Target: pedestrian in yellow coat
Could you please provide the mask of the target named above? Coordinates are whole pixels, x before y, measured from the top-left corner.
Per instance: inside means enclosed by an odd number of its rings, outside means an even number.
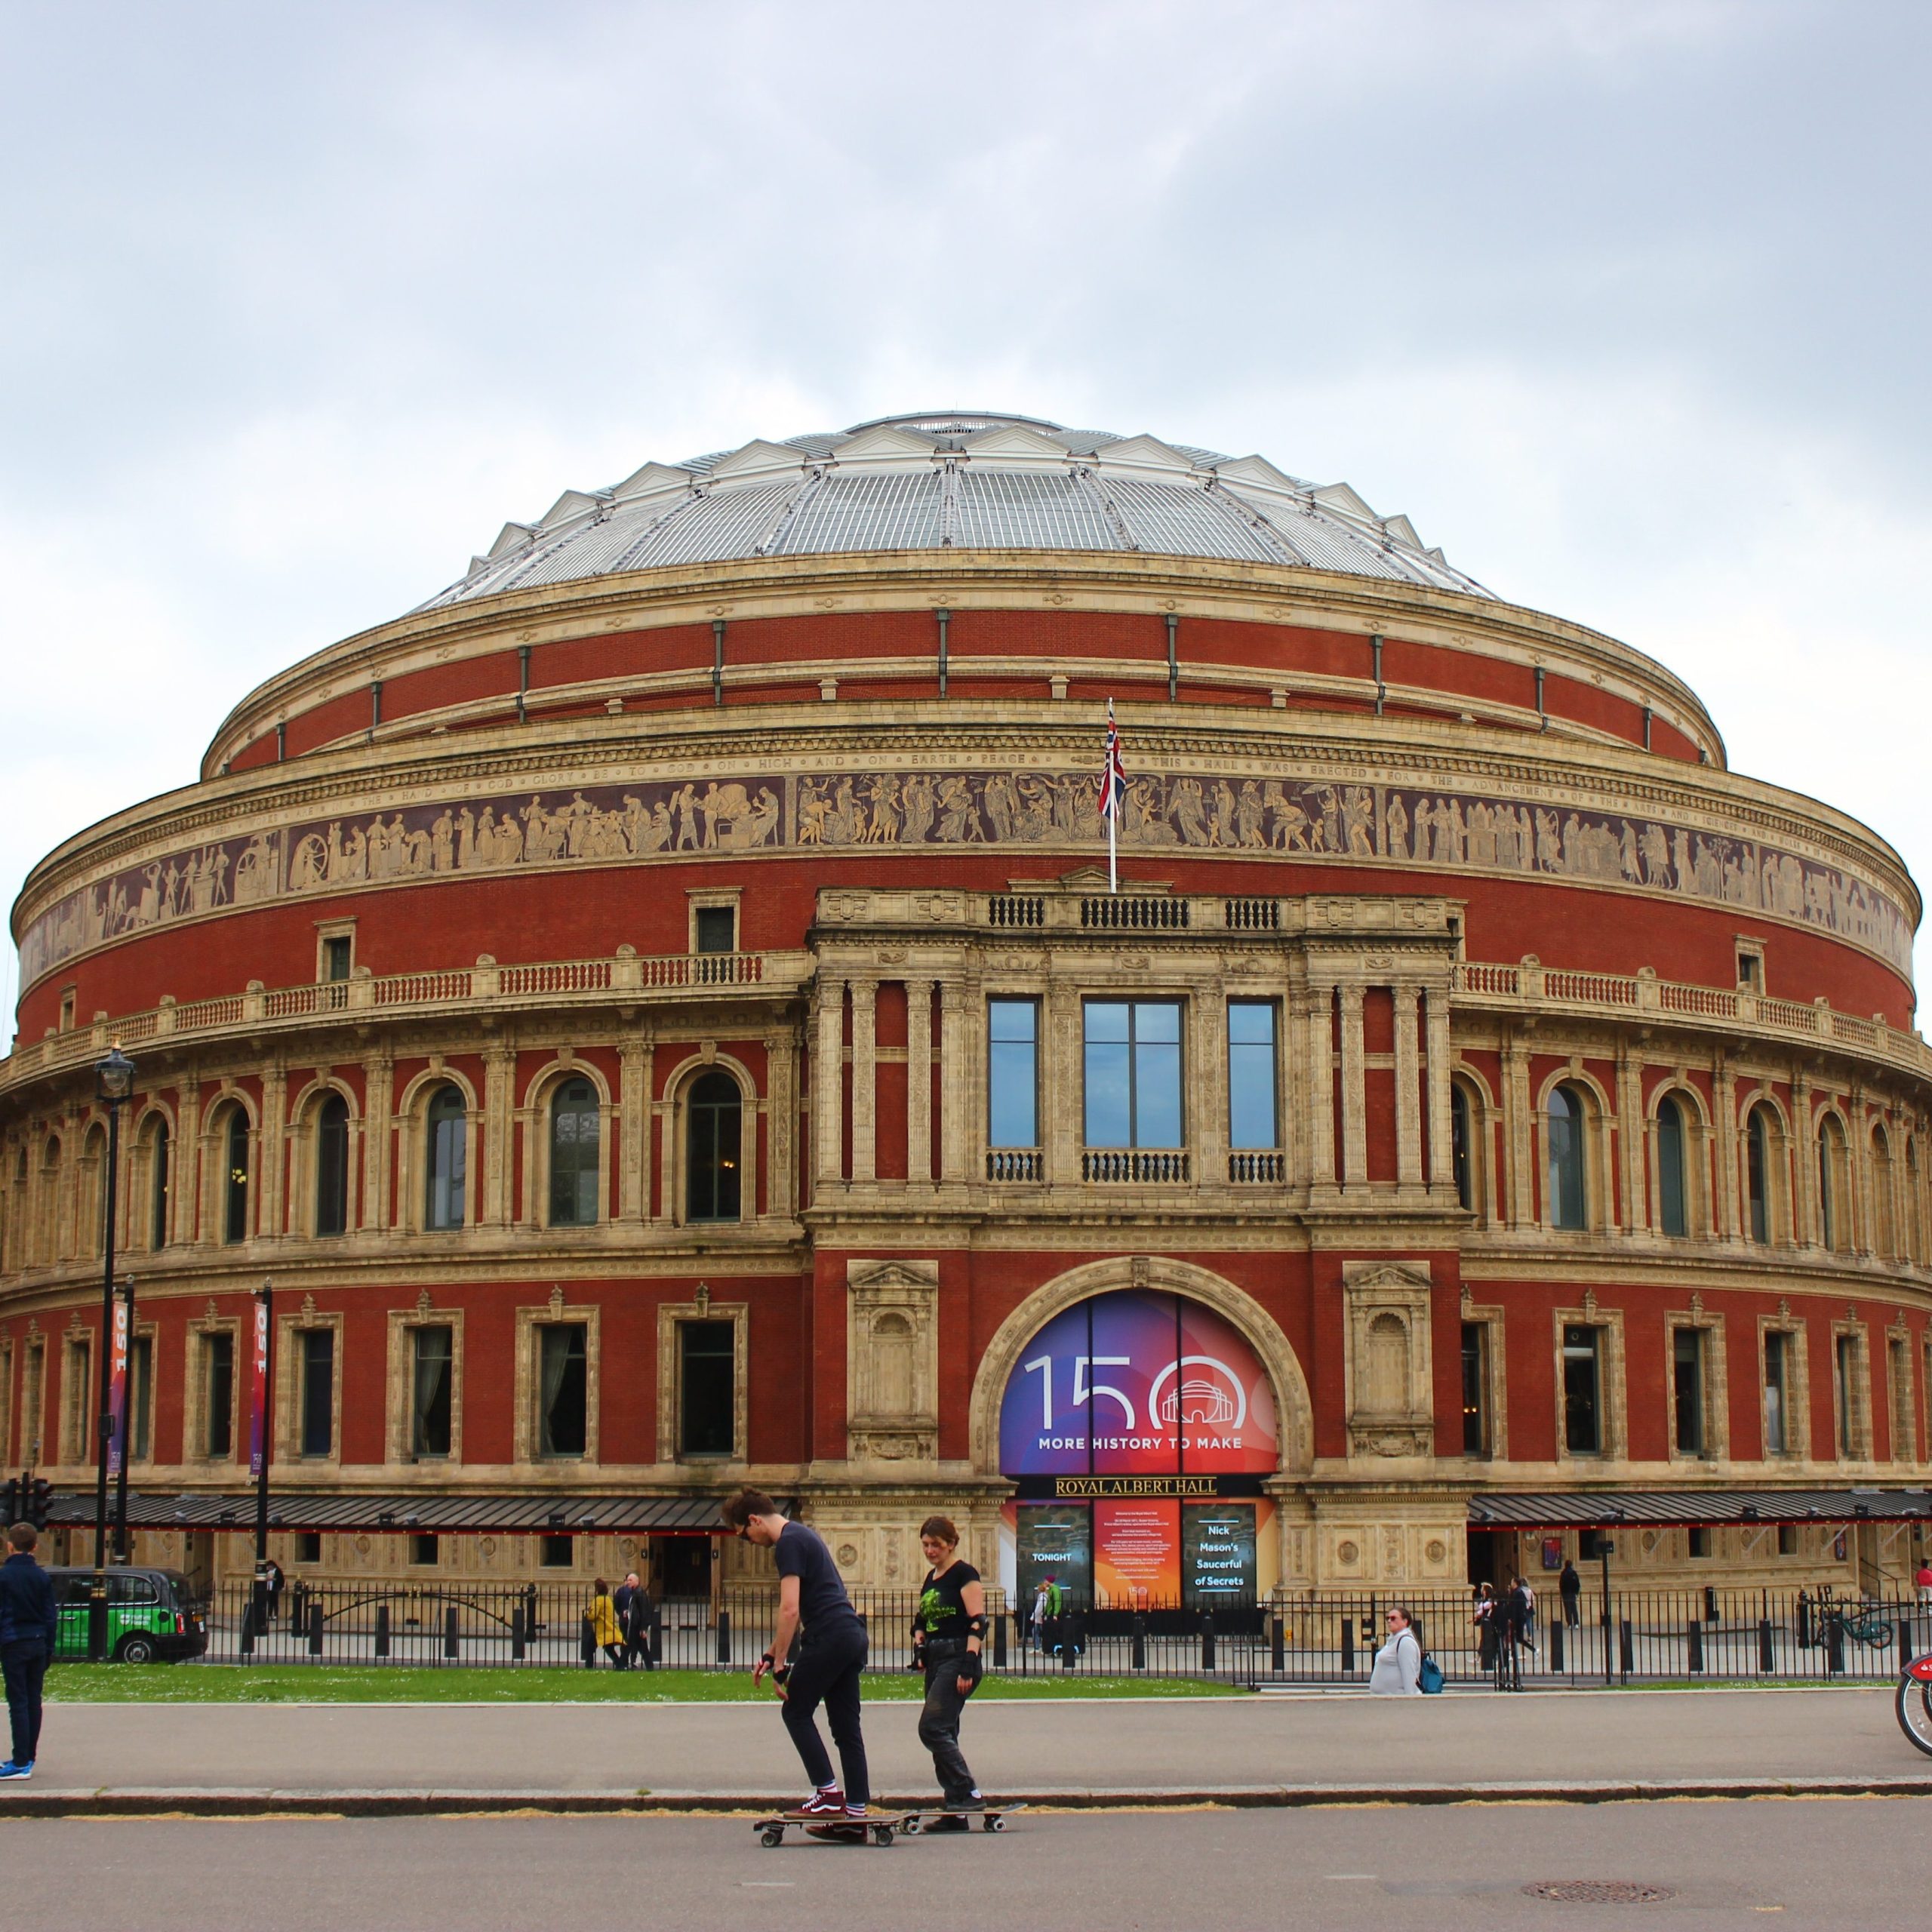
[[[623,1668],[624,1654],[623,1633],[606,1579],[597,1578],[588,1613],[593,1643],[602,1650],[617,1668]],[[594,1657],[586,1657],[586,1667],[594,1667]]]

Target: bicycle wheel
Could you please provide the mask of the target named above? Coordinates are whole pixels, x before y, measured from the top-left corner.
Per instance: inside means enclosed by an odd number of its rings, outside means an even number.
[[[1895,1699],[1895,1709],[1900,1726],[1912,1745],[1929,1756],[1932,1756],[1932,1653],[1914,1659],[1901,1675]]]

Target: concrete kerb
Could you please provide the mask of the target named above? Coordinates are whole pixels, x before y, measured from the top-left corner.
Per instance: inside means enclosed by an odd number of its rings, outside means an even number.
[[[94,1790],[10,1790],[0,1801],[0,1816],[78,1818],[396,1817],[475,1815],[762,1815],[796,1801],[794,1792],[606,1792],[416,1790],[143,1789],[109,1788]],[[1932,1773],[1916,1776],[1655,1780],[1495,1781],[1411,1785],[1282,1785],[1147,1789],[1137,1792],[1069,1789],[1016,1792],[1002,1795],[1036,1810],[1121,1811],[1206,1808],[1251,1809],[1518,1804],[1604,1804],[1666,1801],[1932,1797]],[[932,1807],[931,1794],[875,1800],[879,1811]]]

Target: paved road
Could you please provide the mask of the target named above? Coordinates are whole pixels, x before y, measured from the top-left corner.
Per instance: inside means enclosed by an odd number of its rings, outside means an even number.
[[[1924,1924],[1922,1847],[1932,1798],[1608,1806],[1022,1814],[1001,1837],[920,1840],[881,1850],[799,1844],[761,1850],[746,1820],[719,1818],[14,1823],[5,1832],[9,1921],[172,1932],[269,1922],[281,1932],[528,1932],[534,1926],[568,1925],[571,1932],[899,1932],[919,1923],[1109,1927],[1118,1932],[1254,1932],[1255,1927],[1441,1932],[1626,1922],[1696,1927],[1699,1931]],[[1675,1896],[1629,1912],[1526,1897],[1525,1884],[1583,1878],[1665,1886]]]
[[[1367,1697],[977,1705],[969,1712],[964,1741],[984,1788],[1035,1792],[1438,1785],[1475,1781],[1870,1778],[1932,1779],[1932,1761],[1913,1751],[1897,1730],[1889,1694],[1880,1690],[1465,1695],[1397,1700]],[[790,1795],[798,1789],[798,1770],[772,1706],[51,1706],[34,1792],[98,1790],[457,1791]],[[931,1767],[915,1737],[917,1706],[872,1706],[866,1727],[877,1790],[906,1795],[932,1790]]]

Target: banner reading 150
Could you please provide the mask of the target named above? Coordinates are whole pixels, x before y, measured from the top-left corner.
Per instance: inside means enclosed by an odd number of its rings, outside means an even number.
[[[1227,1320],[1201,1304],[1163,1292],[1129,1291],[1094,1297],[1063,1312],[1037,1334],[1009,1378],[1001,1413],[1001,1469],[1009,1475],[1084,1473],[1269,1473],[1277,1466],[1277,1425],[1269,1381],[1252,1349]]]

